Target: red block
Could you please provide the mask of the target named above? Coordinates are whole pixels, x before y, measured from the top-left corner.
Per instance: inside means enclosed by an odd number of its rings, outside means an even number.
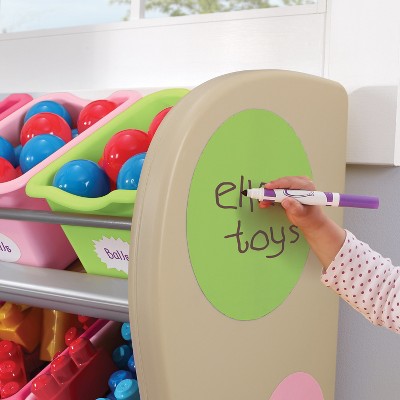
[[[32,380],[32,393],[36,396],[38,400],[85,400],[100,397],[108,390],[107,383],[109,376],[118,369],[113,362],[110,355],[102,349],[95,348],[88,338],[77,338],[69,347],[69,355],[62,355],[51,362],[51,374],[43,374]]]

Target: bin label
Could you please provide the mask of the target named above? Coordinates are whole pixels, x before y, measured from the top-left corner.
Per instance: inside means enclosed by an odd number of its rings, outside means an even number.
[[[15,262],[19,260],[21,256],[21,252],[19,248],[15,242],[5,235],[0,233],[0,260],[3,261],[11,262]]]
[[[116,239],[112,237],[110,238],[103,236],[99,241],[93,240],[95,248],[95,252],[102,262],[106,264],[107,268],[111,269],[115,269],[123,272],[128,273],[129,257],[129,243],[124,241],[119,238]]]

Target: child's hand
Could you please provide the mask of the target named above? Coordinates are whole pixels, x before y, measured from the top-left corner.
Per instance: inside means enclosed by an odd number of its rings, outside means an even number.
[[[285,210],[289,221],[304,231],[314,228],[323,223],[326,218],[319,206],[306,206],[292,198],[286,198],[281,204]],[[266,184],[264,188],[273,189],[290,189],[309,190],[311,191],[316,190],[314,183],[308,177],[298,176],[287,176],[272,181]],[[259,203],[259,208],[266,208],[270,206],[271,202],[267,201],[263,201]]]
[[[300,228],[311,247],[323,265],[324,269],[328,267],[331,262],[340,249],[345,239],[346,235],[345,231],[338,225],[324,214],[321,206],[314,206],[304,205],[293,198],[288,198],[283,200],[281,204],[285,211],[288,218],[292,223]],[[315,184],[307,177],[290,176],[277,179],[266,184],[265,187],[269,189],[284,189],[315,190]],[[269,206],[270,202],[260,202],[260,207],[265,208]]]

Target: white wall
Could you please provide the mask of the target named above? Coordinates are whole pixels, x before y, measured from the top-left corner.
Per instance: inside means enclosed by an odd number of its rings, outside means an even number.
[[[10,34],[0,37],[0,52],[2,60],[8,60],[0,63],[0,87],[2,92],[21,91],[45,92],[68,90],[89,90],[103,88],[173,87],[194,86],[216,76],[237,70],[271,68],[289,69],[321,75],[323,70],[323,61],[325,13],[314,6],[287,7],[282,16],[277,17],[275,9],[205,16],[181,17],[176,19],[144,20],[135,22],[115,24],[104,27],[78,28],[49,33],[44,31],[32,34]]]
[[[400,381],[398,377],[398,368],[400,357],[400,335],[381,327],[375,327],[346,303],[341,301],[340,307],[337,367],[336,400],[391,400],[400,398]],[[380,209],[367,213],[362,210],[351,209],[345,209],[345,226],[374,249],[383,255],[392,259],[394,265],[400,265],[400,216],[398,199],[400,195],[400,171],[399,167],[367,166],[353,165],[347,167],[347,177],[346,192],[351,193],[371,193],[378,194],[380,198]]]
[[[349,93],[349,133],[347,160],[352,163],[363,164],[400,165],[400,150],[397,142],[400,131],[397,121],[398,105],[398,91],[400,76],[400,2],[396,0],[332,0],[328,11],[330,26],[327,37],[327,61],[326,76],[343,84]]]
[[[391,257],[395,265],[400,265],[399,239],[400,235],[400,215],[398,204],[400,169],[389,165],[399,165],[398,128],[398,93],[400,73],[400,2],[396,0],[375,1],[371,0],[333,0],[328,10],[331,27],[327,42],[327,76],[342,83],[347,89],[349,96],[349,128],[347,161],[355,165],[347,165],[346,191],[350,193],[374,194],[380,197],[380,209],[370,212],[354,209],[345,209],[345,226],[386,257]],[[397,399],[400,395],[400,382],[396,373],[400,352],[400,336],[383,328],[375,327],[343,301],[340,308],[337,368],[336,400],[358,400]]]

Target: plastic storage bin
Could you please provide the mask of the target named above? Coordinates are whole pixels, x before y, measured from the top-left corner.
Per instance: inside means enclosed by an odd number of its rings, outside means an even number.
[[[28,103],[33,99],[31,95],[27,94],[11,94],[8,96],[0,102],[0,120],[2,120],[20,108],[24,105]]]
[[[85,198],[73,195],[52,186],[54,176],[60,167],[69,161],[79,159],[89,159],[96,162],[100,159],[106,144],[113,135],[121,130],[133,128],[147,131],[152,120],[158,112],[177,103],[189,91],[185,89],[166,89],[147,95],[132,105],[109,122],[96,130],[91,136],[71,149],[34,176],[28,183],[26,191],[29,196],[46,199],[53,211],[75,213],[124,217],[132,217],[136,191],[130,190],[115,190],[105,196],[97,198]],[[127,278],[129,254],[130,231],[124,230],[69,226],[63,225],[64,230],[85,269],[88,273],[123,278]]]
[[[10,220],[11,221],[0,220],[0,261],[14,262],[32,266],[60,269],[67,267],[76,257],[76,253],[59,225],[42,223]],[[118,107],[113,111],[86,130],[49,157],[21,176],[11,181],[0,184],[0,208],[39,210],[49,211],[50,209],[47,203],[44,199],[31,198],[26,195],[25,188],[30,178],[70,149],[90,136],[96,129],[110,121],[141,97],[139,93],[132,91],[118,91],[107,98],[117,103]],[[65,93],[58,93],[39,97],[20,108],[0,122],[0,135],[7,139],[15,146],[19,144],[19,138],[25,114],[31,106],[42,100],[51,100],[61,103],[71,114],[72,120],[76,121],[79,113],[84,106],[92,100],[81,99],[71,94]]]
[[[120,329],[121,323],[99,319],[87,330],[80,337],[89,339],[92,344],[98,349],[103,349],[111,356],[112,351],[122,340],[117,338],[120,336]],[[14,395],[6,398],[10,400],[36,400],[37,398],[35,395],[31,393],[31,387],[32,381],[29,381],[25,386]],[[96,365],[96,372],[102,372],[98,376],[103,378],[101,381],[93,382],[88,382],[88,384],[102,386],[106,383],[105,378],[109,376],[108,371],[102,371],[102,365]],[[50,363],[41,371],[39,373],[35,378],[41,375],[50,373]],[[68,347],[60,354],[63,355],[68,354]]]

